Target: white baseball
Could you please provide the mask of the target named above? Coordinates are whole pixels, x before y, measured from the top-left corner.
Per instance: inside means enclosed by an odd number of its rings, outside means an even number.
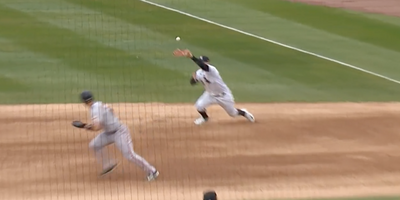
[[[180,41],[180,37],[176,37],[176,41]]]

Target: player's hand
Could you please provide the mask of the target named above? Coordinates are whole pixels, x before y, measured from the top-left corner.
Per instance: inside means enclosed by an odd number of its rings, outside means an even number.
[[[184,51],[180,49],[177,49],[173,51],[173,54],[178,57],[182,57],[185,56],[185,52]]]
[[[192,53],[188,50],[187,49],[183,50],[179,49],[175,49],[177,50],[174,50],[173,54],[178,57],[182,57],[184,56],[190,58],[194,57],[193,56]]]
[[[184,55],[189,58],[192,58],[193,56],[191,52],[187,49],[184,50]]]
[[[85,129],[89,130],[94,126],[91,124],[86,124],[84,127]]]

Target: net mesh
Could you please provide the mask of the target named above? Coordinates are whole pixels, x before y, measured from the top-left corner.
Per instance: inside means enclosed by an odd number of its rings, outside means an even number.
[[[328,154],[333,151],[340,152],[344,144],[324,143],[323,138],[311,139],[327,128],[341,127],[345,121],[324,124],[324,119],[302,118],[304,111],[294,104],[282,105],[264,105],[268,101],[303,101],[304,97],[289,95],[289,88],[281,87],[283,82],[294,83],[291,79],[275,78],[289,72],[273,67],[269,73],[248,65],[260,66],[263,62],[255,63],[254,58],[263,58],[268,50],[275,46],[270,40],[293,44],[293,26],[305,31],[300,21],[291,24],[288,13],[304,7],[293,7],[292,2],[273,0],[111,0],[0,0],[0,153],[1,162],[0,183],[0,199],[26,200],[53,200],[82,199],[115,200],[136,199],[140,200],[201,199],[204,191],[215,190],[222,199],[260,199],[344,195],[350,191],[340,182],[358,169],[349,169],[352,164],[365,165],[362,155],[353,155],[361,159],[349,161],[345,154]],[[84,90],[91,90],[97,100],[108,104],[129,130],[135,154],[140,155],[160,172],[158,179],[152,182],[146,182],[146,173],[132,161],[133,152],[119,149],[110,142],[103,148],[120,163],[112,173],[99,177],[102,168],[96,161],[91,142],[99,133],[71,127],[72,120],[90,121],[90,109],[80,102],[79,95]],[[207,55],[216,66],[232,91],[237,108],[246,107],[259,121],[253,124],[242,117],[233,118],[217,105],[207,108],[211,120],[204,126],[196,126],[194,122],[202,105],[217,104],[226,105],[221,101],[207,99],[197,100],[204,90],[200,85],[190,86],[189,79],[198,68],[190,59],[173,57],[172,51],[177,48],[190,49],[196,56]],[[303,0],[307,3],[400,16],[400,1],[379,0],[354,1],[336,0]],[[325,106],[303,107],[325,115]],[[388,187],[368,191],[377,193],[384,191],[391,193],[398,191]],[[130,139],[122,136],[113,140],[124,140],[128,144]],[[315,120],[322,120],[319,128],[314,127]],[[268,64],[286,63],[285,58]],[[304,84],[291,90],[304,91]],[[305,17],[307,13],[298,12],[296,17]],[[344,165],[344,173],[335,169]],[[359,189],[355,193],[364,194],[365,190]],[[356,178],[350,185],[359,185]],[[331,182],[324,179],[330,173]],[[311,97],[315,91],[306,90]],[[374,123],[383,122],[379,117]],[[359,107],[360,113],[365,107]]]

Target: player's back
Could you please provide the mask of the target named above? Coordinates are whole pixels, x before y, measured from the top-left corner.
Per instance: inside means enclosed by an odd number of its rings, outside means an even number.
[[[213,95],[217,95],[223,93],[229,93],[231,92],[229,88],[223,80],[217,69],[213,66],[208,64],[209,68],[208,72],[201,69],[199,69],[196,73],[196,78],[202,82],[206,91]]]
[[[115,132],[121,125],[121,124],[118,118],[116,117],[111,108],[99,101],[96,101],[91,107],[91,116],[93,120],[98,120],[99,122],[102,126],[105,132]]]

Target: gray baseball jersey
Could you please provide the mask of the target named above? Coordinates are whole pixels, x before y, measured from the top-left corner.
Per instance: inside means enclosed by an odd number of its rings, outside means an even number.
[[[99,101],[96,102],[91,105],[91,117],[93,121],[96,121],[100,123],[100,124],[103,128],[105,132],[110,133],[116,132],[121,125],[120,121],[119,120],[114,114],[112,110],[105,104]]]
[[[93,103],[91,107],[90,114],[93,121],[98,121],[104,130],[99,134],[90,142],[89,147],[94,150],[98,162],[102,165],[103,169],[106,169],[116,163],[107,153],[104,148],[106,146],[110,144],[115,143],[116,147],[120,150],[125,158],[134,163],[148,173],[153,173],[157,170],[151,165],[142,157],[133,150],[133,146],[131,136],[128,128],[123,124],[120,121],[113,112],[111,108],[99,101]]]

